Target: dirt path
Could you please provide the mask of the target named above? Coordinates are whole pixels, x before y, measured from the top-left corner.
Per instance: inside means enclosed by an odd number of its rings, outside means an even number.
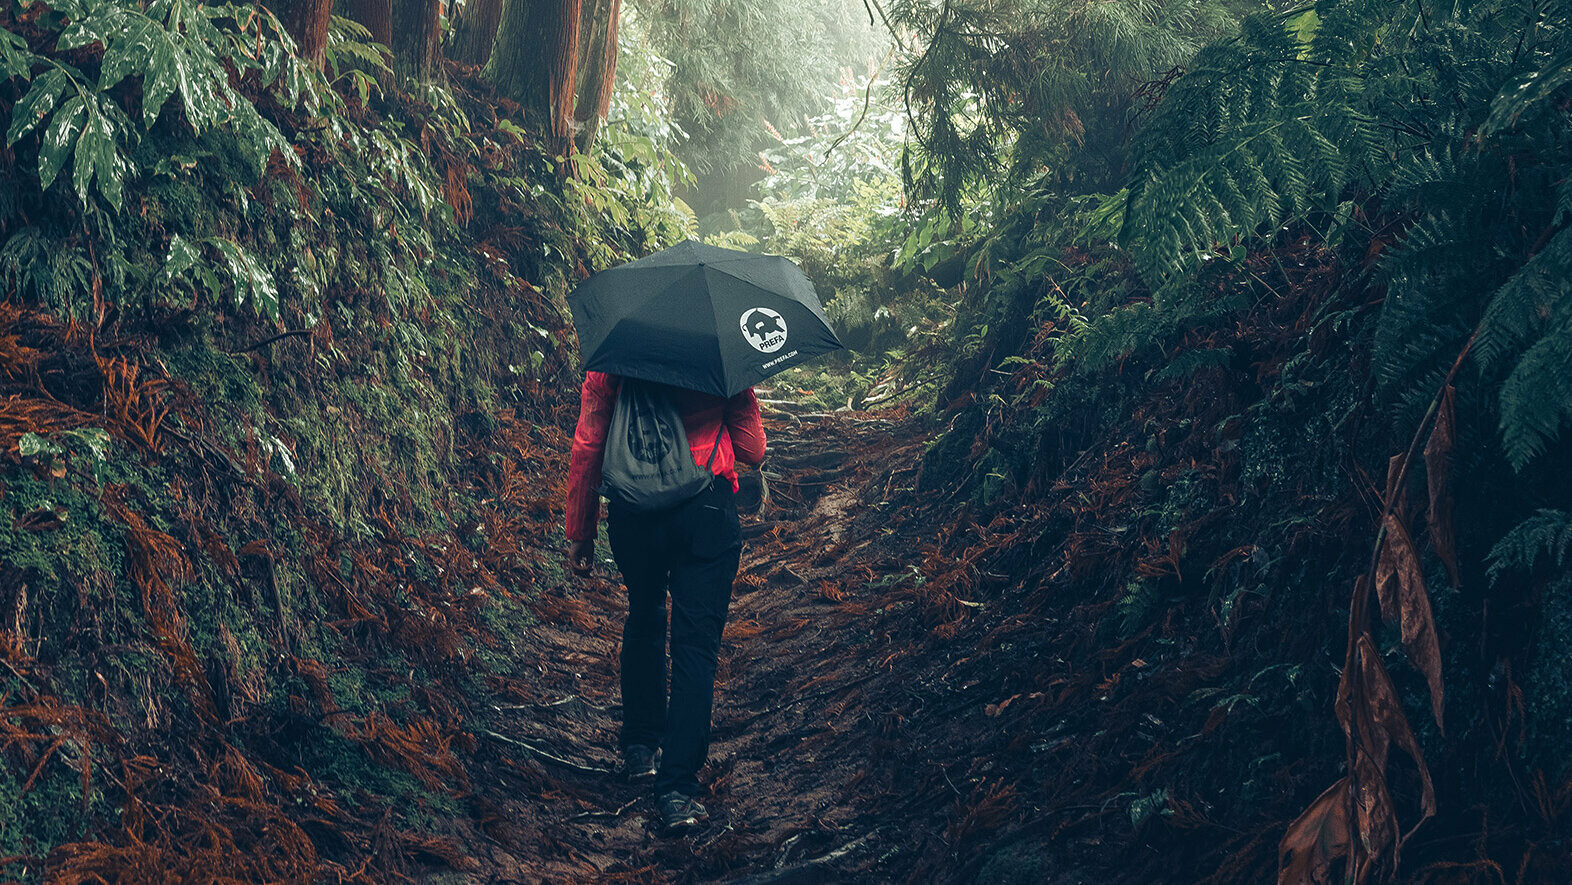
[[[542,618],[518,652],[540,662],[536,696],[523,703],[493,703],[494,727],[481,737],[497,783],[477,786],[480,817],[493,844],[468,847],[486,868],[481,881],[824,881],[854,869],[870,869],[902,844],[876,802],[905,764],[878,735],[899,723],[881,721],[867,702],[867,687],[889,668],[893,638],[869,633],[869,596],[917,565],[917,556],[886,528],[888,501],[911,485],[925,440],[910,424],[863,413],[767,419],[771,443],[771,498],[760,514],[744,516],[745,549],[721,656],[711,763],[703,777],[712,820],[687,838],[665,838],[658,833],[646,788],[627,785],[612,774],[619,717],[615,661],[624,607],[613,567],[580,586],[542,590]]]

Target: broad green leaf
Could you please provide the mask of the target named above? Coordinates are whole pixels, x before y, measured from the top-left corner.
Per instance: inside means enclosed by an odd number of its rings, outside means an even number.
[[[162,39],[149,57],[144,75],[144,125],[151,125],[167,98],[178,92],[188,119],[195,130],[199,132],[220,120],[227,112],[214,93],[212,82],[214,71],[197,71],[189,55],[181,45],[177,45],[169,32],[159,28]]]
[[[38,160],[40,188],[46,191],[70,158],[76,144],[77,138],[86,123],[89,111],[86,101],[82,95],[75,95],[68,99],[55,115],[40,145]]]
[[[363,107],[369,103],[370,87],[376,83],[371,76],[359,70],[351,70],[350,76],[360,102]]]
[[[12,111],[11,122],[7,132],[7,145],[12,145],[42,123],[56,108],[64,92],[72,83],[71,78],[65,69],[56,67],[48,70],[32,81],[29,91],[17,102]]]
[[[18,445],[20,456],[29,457],[41,454],[56,455],[62,452],[61,448],[37,433],[27,432],[20,437]]]
[[[130,166],[120,153],[113,114],[119,111],[106,101],[108,108],[89,105],[90,112],[77,144],[74,161],[74,185],[78,196],[85,206],[88,202],[88,189],[95,178],[100,192],[118,212],[122,205],[122,182]]]
[[[162,27],[144,16],[130,16],[118,38],[105,44],[105,53],[101,64],[99,84],[100,91],[107,91],[119,83],[127,76],[141,73],[148,66],[151,55],[157,50],[157,44],[162,42]],[[154,101],[144,91],[144,105],[162,105],[161,101]]]
[[[68,431],[63,435],[81,443],[87,447],[97,461],[102,462],[107,460],[111,439],[109,434],[104,428],[90,427]]]
[[[70,22],[57,39],[57,47],[64,50],[81,48],[97,43],[108,49],[114,44],[121,31],[129,24],[128,20],[138,16],[114,4],[99,4],[86,14],[70,15]]]
[[[200,258],[200,251],[177,233],[171,241],[163,273],[166,280],[172,279],[190,269]]]
[[[24,38],[8,30],[0,29],[0,73],[4,74],[4,79],[19,77],[26,79],[30,77],[32,65],[39,61],[38,56],[31,52]]]
[[[252,255],[232,241],[216,237],[206,240],[221,254],[234,287],[236,307],[240,307],[248,298],[254,302],[257,309],[276,321],[279,316],[279,298],[273,278],[255,259]]]

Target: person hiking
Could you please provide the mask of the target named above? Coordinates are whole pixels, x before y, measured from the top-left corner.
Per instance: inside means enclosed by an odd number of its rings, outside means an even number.
[[[619,740],[624,772],[631,782],[653,782],[659,816],[669,832],[692,827],[707,816],[698,800],[698,772],[707,759],[718,652],[740,559],[741,533],[734,496],[738,488],[737,462],[758,466],[765,456],[765,436],[757,400],[751,387],[727,398],[674,387],[658,386],[681,418],[693,460],[713,476],[696,496],[664,510],[640,511],[614,498],[608,506],[607,529],[611,551],[627,589],[628,605],[620,656],[623,719]],[[572,445],[566,507],[569,564],[576,575],[588,576],[594,561],[603,455],[623,378],[589,370],[582,385],[580,413]],[[667,684],[667,596],[670,600],[670,690]]]

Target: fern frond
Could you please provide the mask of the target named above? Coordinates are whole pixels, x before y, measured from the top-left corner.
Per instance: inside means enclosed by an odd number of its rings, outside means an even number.
[[[1486,309],[1474,351],[1475,358],[1482,368],[1488,369],[1509,353],[1514,353],[1550,325],[1572,321],[1572,226],[1556,233],[1541,251],[1535,255],[1497,291]]]
[[[1226,347],[1183,350],[1174,356],[1167,364],[1157,371],[1154,377],[1159,381],[1183,381],[1206,369],[1226,367],[1230,364],[1234,356],[1232,348]]]
[[[1433,395],[1434,385],[1427,386],[1438,366],[1451,363],[1472,328],[1479,274],[1491,265],[1491,257],[1478,254],[1489,245],[1481,243],[1474,224],[1444,210],[1424,214],[1408,231],[1401,244],[1384,259],[1381,266],[1388,287],[1377,328],[1372,359],[1379,392],[1386,396],[1406,399]]]
[[[25,227],[13,234],[0,249],[0,283],[35,303],[42,303],[69,315],[84,316],[91,310],[92,264],[82,248],[48,234],[36,227]]]
[[[1572,421],[1572,384],[1568,381],[1572,372],[1572,322],[1565,322],[1531,346],[1518,362],[1502,386],[1500,397],[1502,442],[1509,462],[1515,470],[1521,470],[1556,439],[1562,426]]]
[[[1520,523],[1499,540],[1492,548],[1487,557],[1488,566],[1487,575],[1493,587],[1503,572],[1510,570],[1532,570],[1542,555],[1547,555],[1554,568],[1561,568],[1565,565],[1568,548],[1572,546],[1572,513],[1550,509],[1541,509],[1533,516]]]
[[[1153,283],[1195,268],[1224,245],[1264,233],[1318,208],[1331,209],[1355,175],[1371,168],[1377,144],[1370,127],[1350,104],[1358,90],[1301,57],[1308,51],[1284,16],[1253,15],[1244,21],[1239,40],[1211,45],[1197,54],[1193,71],[1174,85],[1136,145],[1136,166],[1121,241],[1135,253],[1142,273]],[[1328,91],[1324,84],[1336,80],[1340,88]]]
[[[1542,66],[1523,77],[1512,87],[1500,93],[1492,102],[1490,114],[1482,128],[1482,135],[1493,135],[1515,126],[1523,115],[1530,113],[1547,104],[1554,97],[1572,83],[1572,35],[1559,27],[1559,48],[1547,54]]]

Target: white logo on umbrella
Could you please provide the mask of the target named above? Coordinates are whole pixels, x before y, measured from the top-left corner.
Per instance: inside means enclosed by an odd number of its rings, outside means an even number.
[[[787,327],[783,316],[774,310],[763,307],[755,307],[744,312],[741,317],[740,324],[742,332],[752,347],[763,353],[772,353],[780,349],[787,341]]]

